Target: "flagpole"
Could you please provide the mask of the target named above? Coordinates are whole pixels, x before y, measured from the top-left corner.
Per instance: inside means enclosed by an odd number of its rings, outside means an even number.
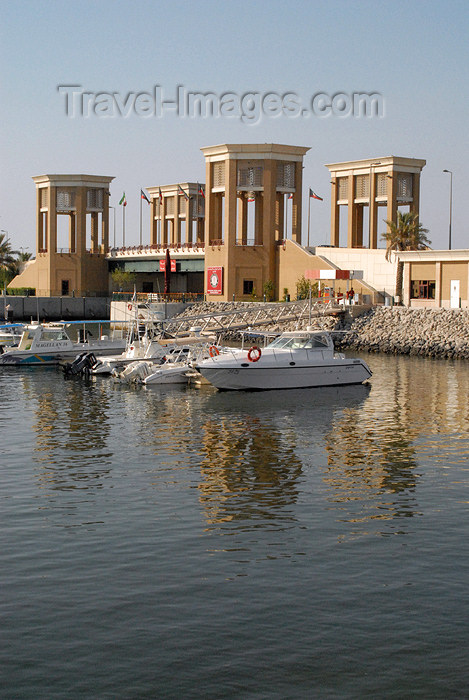
[[[123,234],[122,232],[123,237],[122,242],[122,246],[125,247],[125,206],[123,203],[123,210],[122,208],[123,214],[123,230],[122,228]]]
[[[139,235],[139,243],[141,247],[142,245],[142,191],[141,189],[140,199],[139,226],[140,226]]]
[[[196,208],[197,206],[196,213],[196,242],[197,244],[197,240],[199,225],[199,205],[200,189],[200,185],[198,181],[197,184],[197,193]],[[191,234],[191,242],[193,242],[193,238]]]
[[[308,247],[310,247],[310,210],[311,198],[308,194]]]

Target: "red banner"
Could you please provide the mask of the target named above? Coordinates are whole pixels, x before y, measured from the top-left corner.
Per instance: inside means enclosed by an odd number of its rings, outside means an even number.
[[[159,264],[159,268],[160,272],[164,272],[165,270],[165,259],[160,259]],[[176,260],[170,260],[171,272],[176,272]]]
[[[221,295],[223,292],[223,267],[207,267],[207,282],[206,293],[214,295]]]

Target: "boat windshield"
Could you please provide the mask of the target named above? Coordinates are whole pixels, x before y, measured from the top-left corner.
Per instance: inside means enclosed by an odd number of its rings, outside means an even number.
[[[57,341],[68,340],[68,337],[66,333],[63,329],[43,329],[41,336],[41,341]]]
[[[304,335],[286,336],[283,335],[277,338],[267,346],[270,348],[281,349],[315,349],[313,348],[321,349],[328,348],[329,344],[327,336],[319,334],[310,335],[309,333]]]

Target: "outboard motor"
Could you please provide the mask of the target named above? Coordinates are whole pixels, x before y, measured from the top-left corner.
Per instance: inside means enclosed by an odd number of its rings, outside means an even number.
[[[65,377],[78,376],[76,375],[82,374],[87,377],[90,375],[91,368],[96,364],[96,358],[94,354],[89,352],[84,352],[79,354],[72,363],[65,363],[63,366],[63,370]]]

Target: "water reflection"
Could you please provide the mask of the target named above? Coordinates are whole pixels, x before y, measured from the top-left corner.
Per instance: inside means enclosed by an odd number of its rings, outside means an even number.
[[[358,406],[368,394],[369,388],[355,387],[343,390],[329,389],[306,391],[271,392],[259,394],[215,394],[204,408],[210,417],[200,425],[203,432],[203,449],[200,467],[202,480],[199,485],[200,501],[204,508],[207,524],[212,525],[234,521],[243,522],[243,527],[256,527],[256,521],[263,520],[278,527],[285,527],[285,523],[295,521],[294,507],[301,490],[300,479],[305,476],[302,458],[305,442],[310,447],[321,443],[323,435],[329,428],[335,411],[344,411],[347,406]]]
[[[35,434],[35,442],[33,450],[41,470],[38,477],[42,485],[56,490],[102,488],[104,478],[109,475],[112,462],[112,453],[107,447],[110,429],[108,417],[109,406],[106,391],[101,390],[98,383],[75,381],[64,381],[59,370],[54,370],[49,374],[50,382],[38,382],[36,377],[24,373],[20,376],[25,394],[34,407],[35,421],[32,427]]]
[[[340,508],[343,521],[353,524],[349,534],[362,534],[368,531],[366,523],[376,520],[392,520],[422,515],[423,510],[418,501],[418,485],[422,475],[422,461],[435,443],[429,436],[438,436],[437,446],[447,454],[453,441],[458,440],[458,459],[469,460],[467,392],[469,388],[467,373],[460,373],[454,364],[405,357],[397,358],[377,357],[369,359],[373,370],[372,391],[362,410],[346,412],[341,417],[337,416],[333,428],[327,436],[325,444],[328,466],[324,478],[330,490],[329,499]]]

